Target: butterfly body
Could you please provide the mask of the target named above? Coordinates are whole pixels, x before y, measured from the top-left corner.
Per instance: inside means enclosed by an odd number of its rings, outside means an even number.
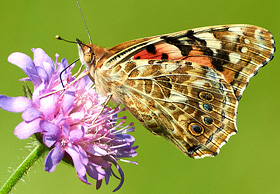
[[[263,66],[272,59],[274,51],[274,41],[272,35],[265,29],[250,25],[231,25],[207,27],[135,40],[120,44],[110,49],[101,48],[91,44],[79,44],[79,53],[81,62],[87,67],[99,93],[105,96],[111,93],[113,102],[124,105],[136,118],[140,123],[154,134],[163,136],[173,143],[188,156],[195,158],[201,158],[205,156],[214,156],[218,154],[220,148],[228,141],[229,137],[237,132],[236,121],[237,105],[250,78],[256,74],[259,68]]]

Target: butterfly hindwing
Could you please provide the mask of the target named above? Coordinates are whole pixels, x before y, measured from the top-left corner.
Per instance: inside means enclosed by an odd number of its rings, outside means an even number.
[[[225,143],[230,136],[236,132],[235,120],[236,110],[236,99],[230,86],[224,79],[222,74],[214,69],[210,68],[191,62],[182,61],[144,60],[137,60],[119,64],[123,68],[116,71],[122,71],[123,76],[127,78],[121,86],[115,88],[116,94],[121,101],[130,112],[148,129],[154,134],[161,135],[165,137],[176,145],[181,151],[190,156],[196,158],[203,157],[207,155],[215,155],[219,152],[219,148]]]

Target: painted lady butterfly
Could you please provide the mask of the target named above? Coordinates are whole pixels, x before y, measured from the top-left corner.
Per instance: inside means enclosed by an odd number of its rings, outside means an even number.
[[[173,143],[182,151],[189,156],[195,158],[202,158],[206,156],[214,156],[218,154],[220,148],[228,141],[229,137],[237,132],[236,122],[237,106],[242,94],[248,83],[249,79],[257,73],[259,68],[265,65],[272,59],[275,50],[273,37],[268,31],[262,28],[250,25],[238,24],[240,25],[229,25],[206,27],[157,36],[139,39],[126,42],[109,49],[98,47],[92,44],[84,44],[77,40],[80,60],[87,68],[100,94],[106,96],[117,104],[123,104],[134,116],[140,123],[154,134],[163,136]]]

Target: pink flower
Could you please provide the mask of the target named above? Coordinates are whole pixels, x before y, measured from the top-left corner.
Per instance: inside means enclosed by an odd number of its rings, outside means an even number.
[[[0,94],[0,107],[5,110],[13,112],[22,112],[22,117],[24,121],[17,125],[14,132],[17,137],[21,139],[25,139],[36,133],[36,137],[48,147],[51,149],[46,158],[45,163],[45,171],[52,172],[63,158],[74,165],[78,176],[85,183],[90,184],[87,179],[87,175],[97,180],[96,189],[100,188],[103,179],[108,183],[110,176],[112,175],[120,179],[120,183],[114,191],[118,190],[122,186],[124,179],[124,174],[118,163],[122,158],[131,157],[135,157],[137,154],[135,150],[138,146],[132,146],[134,142],[134,137],[126,133],[134,130],[133,123],[123,127],[125,117],[118,117],[117,114],[125,109],[118,108],[112,109],[107,107],[103,110],[102,114],[98,116],[105,100],[104,98],[100,98],[92,87],[92,83],[89,77],[84,77],[65,89],[47,96],[41,97],[45,94],[62,89],[62,85],[59,78],[60,72],[68,66],[67,60],[63,58],[61,62],[57,62],[58,54],[55,62],[41,49],[32,49],[34,56],[33,62],[30,57],[22,53],[12,53],[8,59],[9,62],[18,66],[26,73],[28,77],[23,79],[25,81],[31,81],[34,85],[34,90],[32,96],[32,100],[26,97],[8,97]],[[62,76],[64,85],[66,85],[75,79],[71,74],[70,67]],[[115,175],[112,170],[112,165],[116,166],[121,178]],[[117,120],[122,120],[119,124]]]

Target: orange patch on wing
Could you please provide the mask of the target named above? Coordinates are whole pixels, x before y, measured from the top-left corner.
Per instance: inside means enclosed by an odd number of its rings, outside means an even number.
[[[210,58],[203,53],[203,52],[198,49],[200,48],[193,47],[191,51],[188,54],[188,56],[183,56],[182,53],[179,48],[171,44],[165,43],[160,43],[162,44],[155,45],[155,52],[153,53],[147,51],[146,49],[140,52],[133,56],[133,60],[142,59],[158,59],[158,60],[162,59],[163,54],[167,54],[168,56],[167,60],[172,60],[187,61],[199,64],[200,65],[207,66],[211,68],[214,68],[211,62],[211,58]],[[229,73],[231,72],[226,72]]]
[[[207,67],[213,68],[213,64],[212,66],[211,59],[207,56],[202,56],[204,55],[202,51],[196,50],[192,50],[188,53],[190,54],[185,58],[181,60],[184,60],[199,64],[200,65],[209,66]]]
[[[214,68],[213,64],[211,62],[211,58],[210,58],[207,56],[203,56],[203,52],[198,50],[193,50],[191,51],[190,51],[189,55],[183,59],[180,60],[182,60],[191,61],[189,62],[198,63],[196,64],[207,66],[211,68]],[[230,83],[234,80],[235,72],[231,70],[225,69],[225,70],[221,72],[225,77],[225,78],[229,84]]]
[[[175,46],[167,43],[160,43],[162,44],[155,45],[155,53],[151,53],[146,50],[144,50],[140,52],[133,56],[133,60],[142,59],[162,59],[163,55],[163,54],[167,54],[168,58],[166,59],[173,60],[179,60],[183,57],[180,50]]]
[[[231,70],[225,69],[225,70],[221,72],[224,76],[227,82],[230,83],[234,80],[235,74],[235,72]]]

